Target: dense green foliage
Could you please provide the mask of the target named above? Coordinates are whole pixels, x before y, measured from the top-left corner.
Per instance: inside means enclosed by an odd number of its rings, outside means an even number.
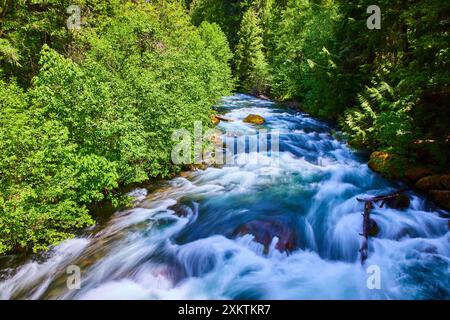
[[[267,86],[268,74],[268,66],[265,60],[263,49],[263,37],[261,23],[257,14],[254,9],[250,9],[245,12],[239,32],[238,31],[239,42],[236,47],[235,58],[236,73],[238,74],[239,78],[240,87],[247,92],[252,92],[256,93],[265,91]]]
[[[255,87],[248,85],[248,69],[255,70],[253,60],[267,61],[269,72],[256,74],[266,79],[258,79],[258,83],[268,83],[264,87],[267,93],[280,100],[297,100],[301,102],[302,109],[314,115],[337,120],[353,145],[378,150],[387,150],[409,158],[413,162],[425,163],[437,170],[446,170],[449,162],[450,84],[449,48],[450,38],[450,2],[439,0],[392,1],[382,0],[376,3],[366,0],[288,0],[280,1],[258,0],[237,1],[213,0],[195,0],[191,7],[194,23],[201,17],[209,21],[217,21],[228,33],[231,43],[237,44],[235,61],[244,61],[245,68],[238,64],[236,69],[241,88],[249,92]],[[368,30],[366,22],[371,14],[365,10],[374,3],[381,8],[381,29]],[[215,17],[211,10],[201,10],[203,7],[221,11]],[[243,52],[238,45],[252,42]],[[229,10],[237,11],[233,18],[227,17]],[[263,29],[252,33],[247,30],[256,30],[255,23]],[[236,17],[241,20],[240,29],[236,28]],[[260,47],[262,33],[264,47]],[[249,24],[249,14],[253,20]],[[262,50],[264,57],[259,57]]]
[[[376,3],[381,9],[381,29],[369,30],[366,25],[368,6],[375,3],[365,0],[157,0],[148,1],[104,0],[52,0],[18,1],[0,0],[0,193],[0,253],[18,249],[41,249],[72,235],[74,230],[93,224],[87,208],[90,204],[107,199],[118,202],[118,188],[123,185],[171,175],[179,170],[169,159],[173,143],[170,138],[174,129],[192,129],[196,119],[208,124],[212,105],[221,96],[229,93],[236,78],[240,90],[257,94],[264,93],[278,99],[300,101],[302,109],[314,115],[336,120],[354,146],[392,152],[411,161],[445,171],[449,163],[450,83],[449,51],[450,2],[439,0],[381,0]],[[81,6],[81,30],[69,30],[66,25],[70,3]]]
[[[229,63],[232,56],[226,37],[217,25],[204,22],[196,29],[179,1],[154,1],[150,4],[119,1],[79,1],[84,14],[81,30],[70,31],[65,26],[69,1],[54,0],[35,5],[28,1],[8,2],[1,12],[0,55],[0,123],[0,253],[14,250],[31,248],[35,251],[56,243],[72,235],[75,230],[93,224],[87,208],[92,203],[107,199],[118,202],[117,187],[131,183],[142,182],[154,177],[166,177],[181,169],[171,164],[172,130],[183,128],[193,131],[193,122],[199,120],[208,126],[210,122],[211,107],[218,98],[229,93],[232,85]]]

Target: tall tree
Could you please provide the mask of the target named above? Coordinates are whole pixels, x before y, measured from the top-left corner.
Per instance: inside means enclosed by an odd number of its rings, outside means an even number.
[[[260,24],[260,19],[255,9],[251,8],[245,12],[242,20],[240,29],[238,33],[239,42],[236,48],[235,58],[236,70],[240,83],[240,88],[248,92],[257,93],[265,92],[267,90],[268,76],[268,67],[263,50],[264,50],[263,41],[263,31]]]

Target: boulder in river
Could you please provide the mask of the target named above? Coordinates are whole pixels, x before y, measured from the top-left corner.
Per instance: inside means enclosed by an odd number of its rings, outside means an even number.
[[[370,218],[369,221],[368,236],[373,237],[377,236],[380,230],[378,225],[375,220]]]
[[[443,175],[433,175],[425,177],[419,180],[415,185],[416,188],[420,190],[427,191],[434,202],[441,207],[447,210],[450,210],[450,174],[445,174]]]
[[[422,190],[450,190],[450,174],[445,174],[447,175],[434,175],[425,177],[421,179],[417,182],[415,186],[419,189]]]
[[[270,245],[274,237],[277,237],[279,239],[276,245],[276,249],[282,252],[291,252],[295,250],[298,246],[298,239],[297,235],[293,229],[285,224],[281,222],[273,221],[252,221],[240,227],[236,230],[235,234],[242,236],[246,234],[250,234],[254,236],[256,242],[261,243],[264,247],[264,252],[267,253]]]
[[[191,213],[190,208],[185,205],[183,205],[181,204],[177,203],[169,207],[168,208],[168,209],[174,211],[174,214],[179,217],[186,217]]]
[[[262,117],[258,115],[252,114],[250,114],[243,120],[244,122],[254,124],[261,125],[265,123],[265,119]]]
[[[394,198],[387,200],[386,201],[386,205],[391,208],[401,210],[407,209],[410,205],[410,199],[407,195],[403,194],[399,194],[394,197]]]

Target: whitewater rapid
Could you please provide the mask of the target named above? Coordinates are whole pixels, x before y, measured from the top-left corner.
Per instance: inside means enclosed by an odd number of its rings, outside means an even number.
[[[135,208],[115,213],[104,227],[87,230],[81,236],[64,242],[45,255],[35,256],[22,264],[9,263],[0,273],[0,299],[450,299],[450,236],[447,212],[439,209],[422,196],[412,191],[407,193],[411,200],[411,206],[405,210],[375,207],[371,215],[380,228],[380,233],[369,241],[369,255],[363,266],[360,261],[363,204],[357,198],[388,193],[402,187],[399,183],[387,181],[368,169],[366,156],[352,150],[334,135],[333,126],[302,113],[281,108],[273,102],[239,94],[224,98],[218,109],[234,122],[221,122],[219,128],[224,131],[238,131],[250,136],[256,135],[260,128],[241,121],[249,114],[258,114],[266,119],[263,129],[280,131],[280,142],[278,154],[237,154],[237,158],[246,156],[239,164],[194,171],[148,190],[144,188],[134,190]],[[266,248],[251,232],[240,232],[253,228],[272,228],[288,235],[292,246],[291,250],[279,250],[280,237],[273,237]],[[80,271],[81,281],[79,289],[68,289],[68,266],[77,266]],[[380,274],[380,287],[375,289],[368,287],[369,266],[376,266]],[[176,215],[175,208],[182,208],[184,214]],[[261,161],[249,161],[256,157]]]

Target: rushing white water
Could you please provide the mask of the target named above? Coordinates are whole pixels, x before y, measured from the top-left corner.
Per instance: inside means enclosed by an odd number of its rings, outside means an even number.
[[[47,255],[4,270],[0,290],[0,299],[450,299],[450,238],[447,213],[436,208],[420,195],[410,192],[411,206],[403,211],[387,208],[375,208],[371,213],[381,232],[369,241],[369,257],[362,266],[359,258],[363,205],[355,198],[388,193],[402,186],[384,180],[369,170],[363,156],[352,151],[342,142],[333,137],[331,127],[304,114],[287,111],[270,102],[242,95],[224,98],[222,109],[234,122],[220,124],[223,130],[239,130],[249,135],[256,134],[257,128],[241,121],[250,113],[262,115],[267,121],[264,128],[280,130],[280,152],[276,155],[250,153],[240,165],[196,171],[168,182],[159,189],[148,194],[145,189],[135,190],[136,208],[116,213],[101,231],[89,231],[82,237],[64,242]],[[82,286],[77,290],[67,289],[68,265],[80,266]],[[380,269],[380,289],[369,289],[367,269],[370,265]],[[174,215],[175,203],[186,215]],[[270,239],[265,247],[257,236]],[[285,239],[289,250],[279,250]],[[259,156],[259,162],[249,160]]]

